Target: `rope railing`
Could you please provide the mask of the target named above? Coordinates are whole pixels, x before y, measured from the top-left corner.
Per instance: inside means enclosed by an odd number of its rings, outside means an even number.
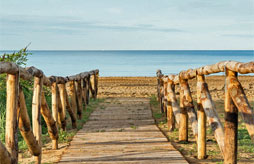
[[[10,164],[14,164],[18,163],[18,128],[25,141],[31,154],[35,157],[35,163],[41,163],[42,150],[42,143],[41,116],[43,117],[46,123],[49,135],[52,141],[52,149],[58,149],[58,129],[66,130],[66,111],[69,113],[72,124],[72,128],[77,128],[77,118],[82,119],[82,113],[89,101],[90,97],[97,99],[99,70],[93,70],[89,72],[84,72],[71,76],[64,77],[54,76],[46,77],[42,70],[32,67],[24,68],[10,62],[0,62],[0,74],[7,73],[6,88],[6,118],[5,141],[5,145],[0,142],[0,163]],[[27,110],[25,98],[20,81],[20,78],[27,81],[33,81],[32,116],[32,128]],[[43,85],[51,88],[52,97],[52,113],[48,106],[43,89]],[[69,96],[71,101],[69,103]]]
[[[254,62],[243,63],[234,61],[224,61],[211,65],[205,66],[195,69],[190,69],[186,71],[183,71],[176,75],[171,74],[167,76],[162,74],[160,69],[157,72],[157,78],[158,82],[157,91],[158,100],[160,104],[161,111],[166,113],[168,126],[169,130],[173,130],[175,126],[175,121],[179,126],[179,141],[188,141],[188,120],[190,120],[191,125],[197,144],[198,159],[204,159],[206,156],[206,120],[211,127],[221,152],[224,158],[224,163],[237,163],[237,136],[238,112],[241,113],[243,119],[247,130],[253,142],[254,142],[254,114],[252,109],[241,85],[237,77],[237,73],[245,74],[254,73]],[[205,80],[205,75],[214,74],[212,73],[225,72],[226,79],[225,82],[225,122],[223,127],[217,112],[211,95],[208,89],[208,85]],[[197,83],[197,112],[194,108],[193,100],[188,82],[188,80],[192,79],[196,77]],[[180,89],[180,100],[178,105],[175,90],[175,86],[178,85]]]

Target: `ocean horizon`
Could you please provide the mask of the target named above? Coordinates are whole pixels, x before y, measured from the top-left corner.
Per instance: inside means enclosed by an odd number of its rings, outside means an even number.
[[[28,56],[27,66],[34,66],[44,71],[47,76],[55,75],[58,76],[66,76],[76,74],[82,72],[89,71],[93,69],[100,69],[100,76],[156,76],[156,69],[161,69],[164,74],[175,74],[180,72],[180,71],[212,64],[222,61],[231,60],[242,62],[254,61],[254,50],[28,50],[33,54]],[[7,50],[0,50],[0,56],[4,53],[11,53],[15,51]]]

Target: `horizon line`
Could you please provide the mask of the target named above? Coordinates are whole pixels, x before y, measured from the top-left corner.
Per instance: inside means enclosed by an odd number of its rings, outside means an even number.
[[[160,49],[162,50],[154,49],[147,49],[149,50],[143,49],[133,49],[129,50],[125,49],[111,49],[113,50],[107,49],[100,49],[102,50],[96,49],[86,49],[88,50],[82,49],[84,50],[80,49],[81,50],[77,49],[47,49],[28,49],[28,51],[254,51],[254,49],[189,49],[185,50],[175,49]],[[0,49],[0,51],[18,51],[21,49],[13,50],[6,50]]]

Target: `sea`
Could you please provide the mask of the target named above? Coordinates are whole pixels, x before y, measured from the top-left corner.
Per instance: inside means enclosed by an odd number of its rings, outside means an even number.
[[[207,65],[214,64],[221,61],[232,60],[242,62],[247,62],[254,61],[254,50],[116,50],[112,51],[108,50],[83,51],[75,50],[62,51],[54,50],[31,50],[32,55],[28,56],[27,66],[34,66],[42,70],[48,76],[54,75],[59,76],[67,76],[95,69],[100,69],[100,76],[156,76],[156,70],[161,69],[163,74],[176,74],[183,70],[186,70],[192,68],[196,68]],[[4,53],[11,53],[14,51],[0,51],[0,56]]]

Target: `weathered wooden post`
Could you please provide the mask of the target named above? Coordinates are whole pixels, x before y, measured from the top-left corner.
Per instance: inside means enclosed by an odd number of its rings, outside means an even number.
[[[82,89],[82,97],[84,104],[83,102],[84,108],[86,111],[87,101],[86,103],[87,99],[86,96],[88,95],[86,94],[87,92],[86,88],[87,90],[86,86],[86,84],[87,86],[86,81],[84,77],[81,81],[82,83],[82,87],[81,85]]]
[[[237,76],[237,73],[230,70],[225,67],[226,77],[225,97],[225,137],[224,144],[225,142],[224,157],[224,162],[227,164],[236,164],[237,162],[237,138],[238,120],[238,111],[235,105],[234,104],[229,92],[229,87],[231,83],[232,77],[234,80]]]
[[[223,156],[224,156],[224,129],[222,124],[217,113],[214,102],[213,101],[210,92],[209,92],[207,83],[205,82],[205,78],[198,78],[197,90],[200,90],[201,92],[200,98],[202,105],[203,108],[207,117],[208,122],[211,127],[214,134],[216,140],[218,144]],[[198,76],[202,76],[203,75],[202,70],[202,68],[197,70]]]
[[[167,101],[167,118],[168,130],[170,131],[174,130],[175,126],[175,120],[173,112],[172,105],[173,104],[171,100],[170,93],[171,91],[172,93],[171,89],[172,91],[174,86],[172,83],[172,81],[170,81],[167,77],[167,81],[168,81],[166,85],[167,85],[167,90],[166,88],[167,93],[166,97]]]
[[[72,128],[75,128],[73,129],[77,128],[76,116],[73,111],[71,106],[69,100],[66,89],[65,88],[66,102],[66,108],[71,118],[72,124]]]
[[[57,130],[58,128],[58,99],[59,95],[58,97],[59,92],[58,91],[58,87],[56,82],[53,82],[51,86],[52,98],[51,96],[52,100],[52,115],[54,120],[56,124]],[[56,140],[52,140],[53,149],[58,149],[58,143],[54,143],[59,141]]]
[[[169,101],[171,102],[172,108],[172,109],[176,123],[179,125],[180,125],[181,110],[176,98],[175,89],[175,87],[176,83],[175,85],[174,80],[175,76],[173,75],[169,75],[168,78],[169,76],[169,81],[168,86],[167,88]]]
[[[197,75],[197,99],[198,117],[198,138],[197,142],[198,150],[198,159],[205,159],[206,155],[206,117],[202,104],[201,99],[202,85],[205,81],[205,79],[204,75]]]
[[[160,96],[161,98],[160,91],[160,86],[161,82],[160,81],[162,73],[161,70],[157,70],[156,74],[157,76],[157,100],[160,101]]]
[[[49,108],[47,104],[46,99],[44,93],[45,92],[42,92],[41,105],[41,113],[46,123],[48,130],[48,132],[52,141],[52,149],[54,150],[58,149],[58,137],[59,139],[58,133],[57,124],[53,117]]]
[[[168,96],[167,89],[167,81],[168,77],[166,76],[165,76],[162,78],[163,84],[162,88],[163,86],[163,96],[164,94],[163,99],[163,109],[166,116],[167,118],[167,94]]]
[[[18,143],[17,122],[17,113],[18,93],[18,85],[19,87],[18,80],[18,74],[7,74],[7,78],[6,85],[7,83],[6,90],[6,119],[5,138],[6,148],[10,154],[13,159],[13,163],[18,163]]]
[[[58,84],[59,91],[60,97],[59,99],[61,104],[61,112],[59,112],[60,116],[61,124],[61,128],[64,130],[66,130],[66,100],[65,87],[65,83],[61,84]]]
[[[77,80],[79,81],[75,81],[75,86],[77,90],[76,89],[76,94],[78,109],[78,113],[79,119],[82,119],[83,106],[82,99],[82,91],[81,84],[81,80]]]
[[[58,124],[58,102],[59,102],[58,100],[59,96],[58,87],[56,82],[53,82],[51,87],[52,97],[51,96],[52,100],[52,114],[57,126],[57,129],[59,125]]]
[[[57,93],[58,97],[57,99],[58,103],[57,101],[58,107],[58,123],[59,127],[63,130],[65,130],[66,126],[65,116],[64,115],[63,106],[60,95],[60,91],[58,90],[58,95]],[[67,102],[65,101],[64,101],[65,103]],[[57,88],[59,89],[59,87]]]
[[[230,83],[228,87],[228,91],[234,103],[238,109],[238,110],[241,114],[244,121],[249,134],[251,136],[253,143],[254,141],[254,114],[253,110],[250,105],[242,87],[236,76],[230,76]]]
[[[92,98],[96,99],[96,98],[95,94],[96,96],[95,89],[95,75],[94,70],[92,75],[91,73],[90,80],[90,90],[92,97]]]
[[[76,119],[77,117],[77,102],[76,93],[75,82],[73,81],[69,81],[68,84],[70,86],[66,87],[68,88],[68,93],[71,99],[71,107],[73,112],[75,116]]]
[[[19,88],[19,99],[17,115],[18,116],[19,128],[20,132],[26,143],[31,154],[35,156],[40,156],[41,152],[41,145],[39,145],[33,133],[31,128],[30,121],[27,110],[25,99],[25,97],[21,85]]]
[[[180,114],[181,112],[180,116],[179,133],[179,141],[186,141],[187,143],[188,139],[188,118],[187,111],[185,107],[185,101],[184,92],[185,88],[184,90],[184,85],[186,85],[186,80],[179,79],[180,81],[179,80],[180,88]]]
[[[90,90],[89,92],[90,88],[90,84],[91,86],[90,81],[90,73],[89,76],[85,79],[86,81],[86,89],[87,93],[86,94],[86,100],[87,106],[89,104],[90,98]]]
[[[42,142],[41,137],[42,133],[41,126],[41,111],[40,113],[41,105],[41,101],[42,83],[42,78],[40,77],[36,77],[35,75],[34,80],[34,88],[33,95],[32,110],[32,114],[33,128],[33,132],[36,139],[40,147],[42,146]],[[41,162],[41,153],[39,156],[35,156],[36,163],[40,164]]]
[[[188,118],[190,121],[193,133],[193,134],[195,137],[195,138],[197,142],[198,128],[197,115],[195,110],[194,107],[193,100],[191,94],[190,88],[188,82],[188,80],[181,79],[180,86],[183,94],[182,101],[184,108],[187,112],[188,114]],[[181,77],[181,72],[180,75]],[[188,126],[187,127],[188,129]]]
[[[99,75],[99,70],[96,70],[95,73],[95,97],[97,98],[98,93],[98,89]]]

